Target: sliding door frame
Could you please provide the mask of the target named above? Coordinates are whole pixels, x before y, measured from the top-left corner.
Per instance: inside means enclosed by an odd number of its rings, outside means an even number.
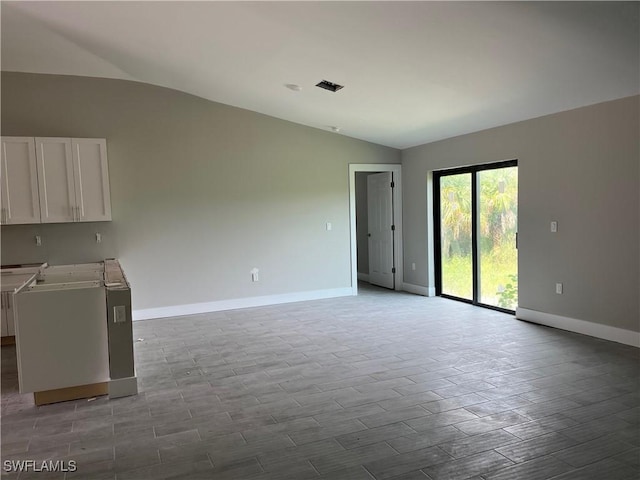
[[[515,314],[516,311],[480,302],[479,295],[479,270],[478,227],[479,205],[478,180],[478,173],[482,171],[518,166],[518,160],[512,160],[433,171],[433,208],[435,280],[436,295],[446,298],[511,314]],[[441,207],[440,196],[441,178],[460,174],[471,174],[471,185],[472,233],[471,237],[472,243],[472,269],[473,285],[472,300],[442,293],[442,282]]]

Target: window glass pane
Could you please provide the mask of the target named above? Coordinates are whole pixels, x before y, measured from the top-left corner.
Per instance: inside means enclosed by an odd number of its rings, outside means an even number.
[[[478,215],[479,289],[479,299],[481,303],[513,310],[517,307],[517,256],[516,243],[517,221],[517,196],[518,186],[517,167],[478,171]]]
[[[472,227],[471,176],[470,172],[464,174],[444,176],[440,178],[441,236],[442,293],[471,300],[473,299],[472,258]]]

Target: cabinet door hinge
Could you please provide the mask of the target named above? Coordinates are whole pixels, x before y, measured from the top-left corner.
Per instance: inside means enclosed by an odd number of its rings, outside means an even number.
[[[392,181],[390,185],[392,189],[393,188],[395,187],[395,182]]]
[[[395,225],[392,225],[391,228],[392,231],[395,231]]]
[[[392,273],[396,274],[394,273],[396,273],[396,269],[394,266],[392,269]]]

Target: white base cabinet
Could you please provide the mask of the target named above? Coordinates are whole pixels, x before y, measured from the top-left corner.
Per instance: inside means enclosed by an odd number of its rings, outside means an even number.
[[[13,302],[14,298],[12,293],[2,292],[0,300],[1,308],[1,337],[11,336],[15,336],[15,326],[14,319]]]
[[[105,287],[100,286],[78,287],[68,286],[56,290],[36,289],[16,294],[16,315],[18,319],[16,336],[18,371],[20,393],[39,392],[70,387],[87,385],[110,381]]]
[[[15,336],[15,326],[16,322],[15,307],[15,298],[14,294],[15,290],[26,282],[34,278],[34,275],[37,274],[42,265],[37,266],[27,266],[12,268],[1,269],[0,274],[0,282],[1,292],[0,296],[1,316],[1,336],[6,337]]]
[[[113,398],[137,394],[137,380],[135,373],[131,318],[130,287],[118,261],[111,259],[103,262],[83,264],[51,266],[43,264],[35,269],[6,269],[2,272],[4,293],[10,288],[14,301],[15,335],[19,393],[33,393],[36,405],[106,394]]]

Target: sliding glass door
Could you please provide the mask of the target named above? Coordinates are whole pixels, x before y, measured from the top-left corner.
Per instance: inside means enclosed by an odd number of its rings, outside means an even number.
[[[517,161],[492,164],[434,172],[434,186],[436,265],[436,290],[439,295],[501,310],[514,311],[517,306],[517,253],[516,246],[517,224]]]

